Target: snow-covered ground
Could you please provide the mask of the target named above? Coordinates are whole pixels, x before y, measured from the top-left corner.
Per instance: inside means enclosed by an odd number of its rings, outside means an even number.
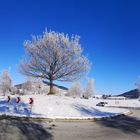
[[[117,107],[121,107],[134,108],[140,108],[140,103],[139,99],[133,99],[119,100],[115,100],[101,99],[95,99],[96,102],[105,102],[109,103],[105,106]]]
[[[115,108],[107,107],[97,107],[96,104],[97,102],[98,104],[99,100],[91,98],[92,99],[84,99],[74,98],[63,96],[56,96],[38,95],[24,95],[26,96],[21,96],[21,98],[22,102],[18,104],[16,102],[16,96],[12,96],[12,101],[11,99],[10,103],[7,103],[7,98],[6,96],[3,100],[2,98],[4,97],[0,97],[0,110],[1,114],[13,115],[20,116],[26,116],[42,118],[50,118],[55,119],[59,118],[64,119],[81,119],[96,118],[112,116],[120,114],[130,112],[126,109]],[[31,107],[29,104],[29,99],[31,97],[34,99],[34,103]]]

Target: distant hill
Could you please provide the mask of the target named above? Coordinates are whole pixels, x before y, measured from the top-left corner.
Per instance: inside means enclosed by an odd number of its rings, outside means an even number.
[[[133,99],[135,98],[139,98],[139,93],[137,89],[133,89],[135,90],[131,90],[122,94],[121,94],[117,96],[122,96]]]
[[[66,87],[55,84],[52,84],[55,86],[53,87],[63,91],[68,91],[68,87],[67,89]],[[46,88],[44,87],[49,88],[50,83],[45,81],[42,81],[43,85],[42,89],[43,88]],[[20,83],[22,84],[15,85],[16,88],[21,89],[22,89],[22,87],[24,83]],[[33,86],[36,87],[40,84],[39,83],[34,81],[33,83],[32,81]]]
[[[60,86],[56,84],[53,84],[54,86],[60,89],[64,90],[68,90],[69,89],[63,86]],[[45,81],[43,81],[43,83],[49,86],[51,84],[49,82]]]

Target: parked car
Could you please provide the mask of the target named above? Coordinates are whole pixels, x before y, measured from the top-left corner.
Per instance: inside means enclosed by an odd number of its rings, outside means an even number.
[[[102,107],[106,105],[107,104],[109,103],[106,102],[100,102],[95,105],[97,106],[102,106]]]

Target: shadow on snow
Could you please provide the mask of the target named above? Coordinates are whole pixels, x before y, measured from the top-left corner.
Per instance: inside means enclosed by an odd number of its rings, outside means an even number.
[[[79,111],[82,115],[90,116],[93,117],[91,116],[96,117],[96,116],[105,117],[115,115],[117,115],[117,113],[104,112],[99,110],[92,107],[89,108],[89,107],[79,104],[76,104],[75,106],[74,104],[74,108]]]
[[[28,115],[26,116],[34,115],[38,115],[33,113],[32,112],[32,111],[28,104],[27,104],[23,102],[21,102],[17,104],[16,98],[14,98],[9,102],[5,101],[7,100],[0,101],[0,112],[3,113],[13,113],[21,115]]]

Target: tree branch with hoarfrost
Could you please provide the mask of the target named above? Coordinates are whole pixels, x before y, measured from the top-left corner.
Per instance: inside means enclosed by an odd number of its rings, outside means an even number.
[[[32,86],[33,82],[31,78],[29,76],[26,82],[22,84],[23,94],[27,94],[25,93],[28,92],[32,90]]]
[[[89,69],[89,61],[86,56],[83,55],[83,50],[79,42],[79,36],[75,36],[69,37],[70,36],[63,34],[65,33],[60,33],[52,31],[46,31],[40,36],[33,36],[31,41],[28,40],[24,42],[24,47],[26,52],[25,56],[21,61],[19,65],[19,69],[21,73],[27,76],[29,76],[49,80],[50,84],[50,89],[49,94],[54,94],[53,83],[54,80],[63,81],[71,81],[78,80],[82,77],[86,75],[86,74]]]
[[[3,71],[0,77],[0,81],[1,89],[4,95],[8,92],[10,92],[12,85],[12,80],[7,70],[3,70]]]

